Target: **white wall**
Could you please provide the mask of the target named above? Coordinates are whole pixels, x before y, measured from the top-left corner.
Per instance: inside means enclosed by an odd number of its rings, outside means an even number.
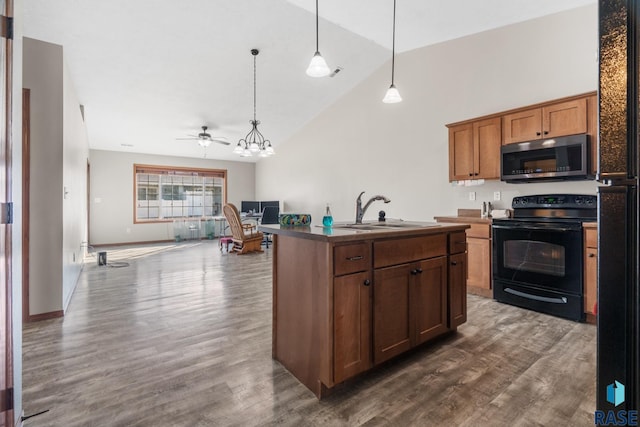
[[[388,218],[432,220],[433,216],[456,214],[458,208],[480,208],[482,201],[492,200],[494,190],[503,192],[503,200],[495,203],[497,209],[510,207],[511,197],[522,194],[565,192],[596,194],[596,185],[594,181],[553,184],[510,184],[491,182],[479,187],[453,187],[448,181],[448,136],[446,124],[536,103],[595,90],[598,82],[597,51],[597,4],[415,50],[397,56],[395,82],[404,100],[398,104],[383,104],[381,100],[390,82],[390,64],[386,64],[313,120],[286,142],[277,146],[277,156],[259,161],[256,168],[256,191],[258,199],[278,199],[284,201],[284,210],[310,212],[317,224],[321,218],[325,203],[330,202],[335,220],[352,220],[355,215],[355,200],[360,191],[365,191],[364,200],[376,194],[384,194],[392,200],[389,204],[374,203],[364,218],[376,219],[378,209],[385,209]],[[478,193],[475,203],[468,200],[469,190]]]
[[[63,58],[63,50],[61,46],[24,37],[24,53],[23,86],[30,89],[30,141],[31,145],[30,156],[29,301],[30,315],[64,311],[70,300],[82,267],[82,243],[87,236],[86,172],[88,153],[88,143],[85,126],[80,113],[78,99]]]
[[[63,115],[63,146],[62,179],[63,189],[62,198],[63,224],[62,229],[63,235],[61,259],[63,268],[63,305],[66,310],[78,280],[82,268],[85,248],[81,243],[87,241],[88,226],[87,221],[87,165],[89,154],[87,133],[78,98],[66,64],[63,63],[64,110]]]
[[[134,224],[134,183],[133,164],[142,164],[178,167],[189,167],[211,169],[227,169],[227,201],[240,206],[241,200],[255,200],[255,165],[251,163],[164,156],[96,150],[90,150],[90,241],[92,245],[169,240],[174,238],[172,222]]]
[[[29,281],[29,306],[31,315],[62,310],[63,304],[62,289],[62,264],[60,260],[63,231],[62,193],[63,133],[63,63],[61,46],[24,37],[24,55],[23,86],[31,90],[30,138],[31,144],[30,171],[30,196]]]

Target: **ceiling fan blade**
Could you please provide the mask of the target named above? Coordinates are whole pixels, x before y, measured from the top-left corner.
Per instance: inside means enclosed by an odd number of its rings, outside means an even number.
[[[213,138],[212,137],[211,141],[214,142],[225,145],[229,145],[231,144],[227,141],[219,139]]]
[[[185,137],[181,138],[174,138],[177,140],[197,140],[200,138],[194,137]]]

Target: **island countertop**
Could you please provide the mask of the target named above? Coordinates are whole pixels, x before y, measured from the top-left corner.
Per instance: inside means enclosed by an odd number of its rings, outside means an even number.
[[[368,240],[373,239],[431,235],[464,230],[470,228],[468,224],[420,222],[390,222],[386,225],[376,222],[364,222],[363,227],[369,227],[371,229],[341,228],[348,224],[337,223],[330,227],[325,227],[317,225],[303,226],[260,225],[258,229],[263,232],[273,234],[327,242],[342,242]]]

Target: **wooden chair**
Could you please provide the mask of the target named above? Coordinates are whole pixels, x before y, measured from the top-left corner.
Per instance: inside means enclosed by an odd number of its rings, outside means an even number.
[[[261,243],[263,239],[263,233],[258,231],[253,232],[253,229],[257,226],[250,224],[243,224],[239,213],[235,205],[228,203],[223,207],[223,211],[229,225],[232,235],[233,245],[232,252],[237,252],[238,255],[250,252],[263,252],[261,248]]]

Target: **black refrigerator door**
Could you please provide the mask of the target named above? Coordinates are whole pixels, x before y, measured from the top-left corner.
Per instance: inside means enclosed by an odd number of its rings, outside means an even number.
[[[597,355],[597,409],[605,411],[640,410],[640,354],[639,341],[640,327],[639,318],[640,306],[638,278],[638,163],[640,71],[640,3],[636,0],[599,0],[599,152],[598,179],[608,186],[599,188],[598,237],[598,332]]]
[[[638,393],[640,385],[638,381],[638,287],[636,267],[637,263],[637,195],[636,188],[627,186],[612,186],[599,188],[599,219],[598,266],[597,367],[597,409],[602,410],[625,410],[638,409]],[[617,406],[611,403],[607,391],[611,384],[617,382],[625,386],[625,402]]]

